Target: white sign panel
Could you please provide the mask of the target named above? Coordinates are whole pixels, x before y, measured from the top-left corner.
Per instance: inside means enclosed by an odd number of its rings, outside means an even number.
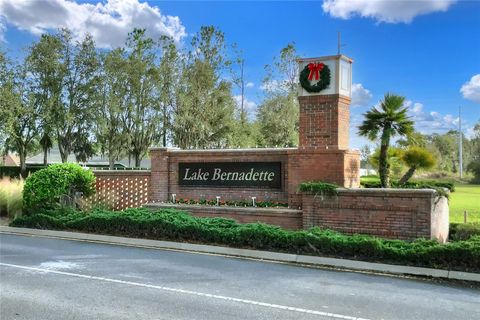
[[[335,56],[330,56],[315,58],[298,59],[299,69],[299,78],[304,77],[303,80],[305,85],[299,85],[299,96],[323,95],[338,94],[349,97],[351,97],[352,65],[352,60],[346,56],[340,55]],[[322,81],[325,81],[325,73],[322,79],[322,73],[328,72],[326,66],[330,72],[330,80],[328,86],[324,87],[325,82],[322,86]],[[319,91],[317,91],[319,86],[323,88]],[[316,74],[319,70],[320,77]],[[306,76],[308,73],[308,83]]]

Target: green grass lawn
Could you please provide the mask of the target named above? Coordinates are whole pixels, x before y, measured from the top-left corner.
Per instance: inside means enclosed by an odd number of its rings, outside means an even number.
[[[468,222],[480,222],[480,185],[460,183],[455,183],[455,192],[451,193],[449,202],[450,216],[450,222],[464,223],[463,214],[466,209],[468,213]],[[378,182],[379,178],[376,176],[361,176],[361,181],[365,183],[371,183]],[[442,179],[438,179],[438,181],[442,181]],[[444,181],[450,181],[449,179]]]
[[[450,222],[458,222],[463,223],[463,213],[466,209],[468,213],[468,222],[480,222],[480,185],[464,184],[455,184],[455,192],[451,193],[449,202],[450,208]]]

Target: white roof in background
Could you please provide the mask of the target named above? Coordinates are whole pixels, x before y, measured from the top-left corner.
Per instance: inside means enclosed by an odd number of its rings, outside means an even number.
[[[52,164],[55,163],[62,163],[61,158],[59,150],[56,144],[50,151],[48,155],[48,163]],[[94,165],[107,165],[109,164],[107,156],[100,156],[96,155],[88,160],[86,164]],[[43,151],[33,156],[26,159],[27,165],[43,165]],[[129,163],[128,158],[117,161],[116,160],[116,164],[121,164],[127,167],[134,167],[134,159],[131,159],[130,164]],[[149,158],[144,158],[141,162],[141,168],[151,168],[151,162]],[[75,157],[72,153],[68,157],[68,162],[77,162]]]

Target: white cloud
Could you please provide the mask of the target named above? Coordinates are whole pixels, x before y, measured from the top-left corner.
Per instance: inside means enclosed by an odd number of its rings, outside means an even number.
[[[362,84],[358,83],[354,84],[352,84],[352,96],[351,105],[354,106],[368,106],[369,103],[372,97],[372,96],[371,92],[367,89],[364,88]]]
[[[322,7],[323,11],[337,18],[348,19],[356,15],[367,18],[372,18],[380,22],[393,23],[410,23],[416,16],[441,11],[446,11],[457,0],[367,0],[324,0]]]
[[[5,42],[5,39],[4,34],[6,30],[6,27],[4,22],[0,14],[0,42]]]
[[[480,103],[480,74],[476,74],[478,75],[475,75],[461,87],[460,91],[465,99],[467,99],[477,103]]]
[[[404,105],[408,110],[408,114],[414,122],[416,130],[423,134],[431,134],[436,133],[443,134],[451,130],[458,130],[459,118],[458,116],[450,114],[445,114],[435,111],[428,111],[422,103],[406,100]],[[359,111],[358,108],[351,112],[350,125],[351,146],[358,148],[365,144],[371,144],[366,138],[358,136],[358,126],[361,125],[365,118]],[[462,118],[462,128],[467,137],[473,137],[473,126],[469,123],[468,119]]]
[[[456,130],[459,122],[459,118],[449,114],[442,115],[439,112],[433,111],[428,112],[424,110],[424,106],[422,103],[414,102],[407,100],[404,105],[408,108],[408,113],[409,115],[415,123],[416,129],[422,133],[427,134],[434,133],[432,132],[443,133],[449,130]]]
[[[253,88],[254,87],[254,83],[252,82],[248,82],[246,85],[247,88]]]
[[[291,84],[290,83],[287,79],[280,80],[274,79],[268,81],[264,81],[260,87],[261,90],[270,93],[287,92],[290,88]]]
[[[38,35],[48,31],[64,27],[70,28],[77,39],[83,37],[87,32],[91,34],[99,47],[109,48],[119,46],[124,44],[127,35],[134,27],[147,28],[147,35],[153,38],[157,38],[161,35],[171,35],[177,43],[186,35],[185,29],[178,16],[163,15],[158,7],[138,0],[108,0],[94,4],[77,2],[68,0],[0,0],[0,19],[4,19],[7,25],[11,25],[19,29]],[[0,38],[3,33],[0,26]]]
[[[250,100],[248,100],[248,98],[244,96],[244,109],[249,117],[253,117],[255,114],[257,110],[257,104],[254,102]],[[241,103],[242,97],[241,95],[236,95],[235,94],[234,99],[236,103],[239,108],[241,107]]]
[[[474,127],[470,127],[472,126],[469,127],[465,129],[467,130],[462,130],[465,136],[469,139],[471,139],[475,137],[475,131]],[[463,123],[462,121],[462,125],[463,127]]]
[[[274,79],[263,83],[260,87],[261,90],[266,91],[273,91],[277,90],[280,86],[281,85],[279,81]]]

